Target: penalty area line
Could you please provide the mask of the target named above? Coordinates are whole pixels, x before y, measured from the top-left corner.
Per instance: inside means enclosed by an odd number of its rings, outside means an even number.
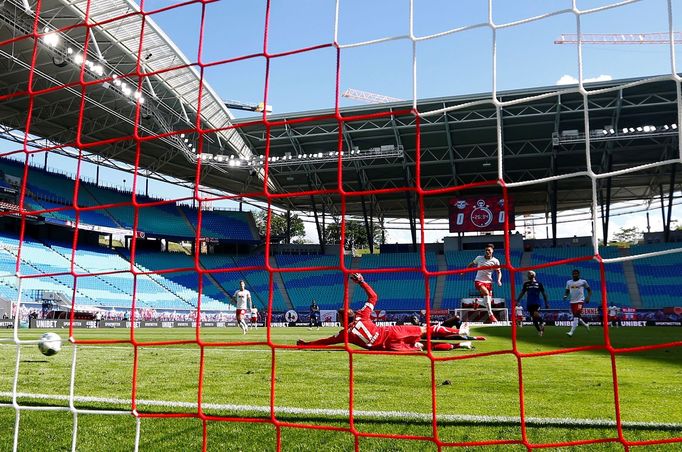
[[[616,421],[607,419],[547,418],[537,417],[526,417],[526,425],[535,426],[570,427],[617,427]],[[488,425],[503,424],[518,425],[521,421],[519,416],[499,416],[452,414],[438,414],[437,421],[446,423],[484,424]],[[353,412],[355,418],[362,418],[374,420],[409,420],[427,422],[432,422],[432,415],[428,413],[421,413],[398,411],[372,411],[358,410]],[[326,416],[347,417],[350,412],[346,409],[313,409],[275,406],[275,412],[279,415],[284,414],[318,416]],[[203,403],[203,409],[243,412],[256,412],[270,415],[270,406],[226,404]],[[137,399],[138,408],[149,407],[182,408],[197,409],[197,402],[188,402]],[[682,423],[667,423],[623,421],[623,428],[647,429],[666,430],[664,429],[682,430]],[[80,403],[104,403],[114,405],[131,405],[131,400],[104,397],[86,396],[74,396],[73,401]],[[16,393],[17,399],[68,401],[70,397],[62,395],[22,393]],[[13,398],[13,392],[0,392],[0,397]]]

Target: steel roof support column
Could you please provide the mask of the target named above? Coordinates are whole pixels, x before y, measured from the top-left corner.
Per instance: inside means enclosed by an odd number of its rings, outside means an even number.
[[[668,197],[667,217],[664,223],[664,240],[667,244],[670,239],[670,235],[672,216],[673,199],[674,189],[676,181],[676,175],[677,163],[672,165]]]
[[[599,191],[599,197],[601,213],[601,218],[603,237],[603,243],[605,247],[608,242],[608,234],[610,213],[610,209],[612,189],[612,179],[610,176],[606,181],[605,197],[602,190]],[[612,171],[612,153],[607,148],[606,167],[607,172]]]
[[[291,241],[291,211],[289,207],[286,212],[286,222],[285,243],[290,245]]]
[[[323,255],[325,252],[325,248],[324,225],[321,229],[317,209],[317,205],[313,195],[310,195],[311,202],[313,210],[313,214],[314,218],[320,246],[320,251]],[[313,190],[312,186],[312,182],[309,175],[307,181],[309,190]],[[323,213],[324,218],[324,202],[322,205]]]
[[[372,230],[368,217],[365,199],[364,195],[361,198],[361,202],[366,233],[368,241],[369,251],[370,249],[370,254],[374,254],[374,248]]]
[[[369,178],[365,169],[361,165],[359,160],[355,160],[353,163],[355,167],[362,190],[372,190],[376,188]],[[380,218],[382,214],[380,205],[376,195],[371,195],[369,195],[370,211],[369,218],[370,228],[373,232],[373,219],[375,210]],[[353,140],[344,123],[343,134],[347,152],[350,152],[354,146]],[[394,131],[396,139],[396,146],[402,146],[399,135]],[[365,207],[363,204],[363,214],[365,217],[365,223],[367,220],[365,212]],[[395,130],[395,121],[392,119],[392,123]],[[365,197],[362,195],[362,202],[365,203]]]
[[[414,210],[414,204],[411,190],[405,192],[406,197],[408,218],[409,219],[413,248],[413,252],[417,252],[416,214]],[[403,158],[402,163],[405,187],[409,187],[412,179],[411,175],[410,168],[407,164],[407,152],[405,152]],[[397,145],[402,146],[402,140],[397,127],[395,116],[391,115],[391,122],[395,138]]]
[[[610,176],[606,181],[606,199],[603,198],[602,192],[600,189],[600,201],[603,242],[604,246],[606,246],[608,242],[608,234],[610,215],[610,209],[612,189],[612,179]],[[612,115],[612,122],[611,127],[619,131],[619,123],[623,97],[622,88],[618,92],[618,97],[616,103],[616,107]],[[611,172],[613,165],[613,141],[607,141],[605,149],[605,158],[606,160],[602,166],[602,168],[606,167],[606,172]]]
[[[363,216],[370,254],[374,253],[373,233],[372,216],[373,211],[372,206],[373,202],[370,202],[370,212],[368,217],[366,202],[366,198],[363,194],[360,198],[361,202]],[[366,174],[360,167],[359,163],[356,160],[355,164],[357,177],[362,191],[366,191],[368,188],[368,183]]]
[[[664,241],[665,239],[666,223],[666,219],[665,198],[663,184],[661,184],[663,183],[659,184],[659,195],[661,211],[664,236]]]
[[[406,191],[405,193],[406,197],[408,218],[409,221],[413,247],[413,252],[417,252],[417,243],[416,220],[416,216],[414,210],[414,205],[411,191]],[[404,162],[403,163],[405,173],[404,174],[405,182],[406,186],[409,186],[409,182],[411,178],[409,167],[406,166]]]
[[[448,148],[448,153],[450,166],[454,185],[457,185],[457,174],[455,156],[455,151],[452,139],[451,133],[451,129],[450,124],[448,118],[448,114],[446,111],[444,114],[444,123],[445,129]],[[446,107],[445,103],[443,103],[443,107]]]
[[[324,202],[321,206],[322,226],[322,234],[319,234],[319,240],[321,245],[326,245],[326,233],[325,235],[326,227],[326,216],[325,205]]]
[[[552,245],[555,248],[557,244],[557,228],[558,190],[558,184],[556,180],[549,182],[548,192],[550,213],[551,215]],[[561,120],[561,95],[558,95],[557,98],[554,119],[554,134],[559,137]],[[557,146],[552,146],[550,162],[550,176],[557,176]]]
[[[552,246],[555,247],[557,246],[557,223],[558,193],[558,185],[557,181],[551,181],[550,184],[550,199],[551,221],[552,242]]]

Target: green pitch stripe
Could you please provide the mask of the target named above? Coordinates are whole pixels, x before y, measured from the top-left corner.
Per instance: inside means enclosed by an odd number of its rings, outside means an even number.
[[[552,418],[526,417],[526,425],[537,426],[570,427],[616,427],[616,420],[600,419]],[[519,416],[499,416],[444,414],[439,414],[437,418],[438,422],[452,424],[499,424],[518,425],[521,421]],[[428,413],[420,413],[396,411],[359,411],[354,411],[354,418],[366,418],[376,420],[409,420],[425,422],[432,422],[432,415]],[[309,409],[289,407],[275,407],[276,414],[285,414],[339,417],[348,417],[349,411],[345,409]],[[270,408],[266,406],[203,403],[203,409],[245,412],[256,412],[270,415]],[[626,421],[622,423],[623,428],[666,430],[664,429],[682,430],[682,423],[634,422]],[[139,399],[137,403],[139,408],[146,406],[151,407],[183,408],[196,409],[198,404],[191,402],[181,402],[154,400],[145,400]],[[82,396],[75,396],[72,401],[79,403],[105,403],[113,405],[131,405],[131,400],[102,397]],[[48,400],[69,401],[69,396],[44,394],[17,393],[16,398],[21,399]],[[9,392],[0,392],[0,398],[12,398],[13,394]],[[12,403],[0,403],[0,407],[13,407]],[[40,410],[38,406],[31,406],[25,408]],[[76,408],[76,412],[85,412],[85,409]],[[121,414],[121,411],[113,411],[109,414]],[[98,414],[108,414],[100,409]],[[55,407],[45,407],[45,409],[52,409]]]

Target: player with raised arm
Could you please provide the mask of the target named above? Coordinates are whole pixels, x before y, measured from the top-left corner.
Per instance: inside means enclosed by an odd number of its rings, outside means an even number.
[[[253,307],[250,291],[245,288],[245,280],[240,280],[239,284],[240,288],[236,291],[232,297],[232,299],[235,303],[236,307],[236,314],[237,324],[242,330],[244,335],[247,333],[248,329],[245,319],[247,311],[250,312]]]
[[[499,269],[500,263],[498,259],[493,256],[494,247],[491,243],[485,246],[484,255],[477,256],[472,262],[467,265],[467,268],[478,267],[474,284],[476,289],[483,298],[484,303],[488,312],[489,321],[492,323],[497,322],[497,320],[493,313],[492,308],[493,291],[492,286],[493,280],[492,276],[493,272],[497,272],[497,285],[501,287],[501,270]]]
[[[527,309],[532,318],[533,324],[537,330],[539,335],[543,337],[545,324],[540,314],[540,294],[544,299],[544,305],[547,310],[549,307],[548,298],[544,288],[543,284],[536,279],[536,273],[530,270],[527,274],[527,280],[523,285],[522,291],[517,298],[517,302],[520,306],[520,301],[527,293]]]
[[[387,326],[378,326],[371,320],[371,315],[375,308],[378,297],[369,284],[365,282],[361,274],[355,272],[349,278],[364,289],[368,298],[362,309],[355,312],[349,309],[345,312],[340,310],[341,321],[343,322],[343,315],[347,316],[348,331],[348,342],[369,350],[402,351],[422,351],[426,344],[420,341],[427,336],[427,330],[430,329],[432,339],[461,340],[467,341],[455,344],[443,342],[432,342],[432,350],[444,351],[459,348],[472,349],[471,340],[485,340],[485,337],[468,337],[468,328],[454,329],[438,325],[434,326],[403,325]],[[335,345],[344,343],[344,331],[340,330],[336,335],[312,341],[297,340],[297,345],[304,346]]]
[[[573,315],[572,325],[570,331],[566,333],[571,338],[579,324],[585,327],[589,331],[589,326],[582,318],[582,314],[583,304],[589,303],[591,297],[592,291],[586,280],[580,278],[580,273],[578,269],[574,269],[572,272],[572,279],[567,281],[564,297],[564,301],[570,297],[571,311]],[[587,296],[585,296],[585,289],[587,292]]]

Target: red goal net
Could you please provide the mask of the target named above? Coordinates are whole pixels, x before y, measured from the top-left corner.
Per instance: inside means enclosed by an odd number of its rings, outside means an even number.
[[[615,336],[605,317],[619,272],[641,270],[637,263],[681,254],[670,246],[619,255],[600,246],[605,194],[620,177],[673,178],[665,184],[672,199],[681,158],[677,128],[680,94],[673,26],[677,13],[672,2],[640,2],[656,9],[649,23],[666,31],[666,52],[653,55],[665,74],[590,86],[584,62],[598,60],[582,44],[543,65],[569,60],[575,83],[536,91],[498,81],[531,77],[522,68],[544,60],[545,45],[519,39],[537,32],[551,46],[550,33],[582,31],[642,11],[636,2],[565,2],[564,8],[527,4],[517,12],[491,1],[477,6],[426,2],[263,2],[83,0],[7,0],[0,5],[2,178],[0,216],[7,232],[2,235],[1,297],[11,302],[8,334],[0,335],[5,370],[0,373],[0,410],[6,444],[26,448],[35,433],[47,448],[59,435],[50,424],[67,425],[72,450],[122,443],[125,448],[282,449],[431,450],[474,446],[527,449],[589,446],[637,447],[682,443],[677,364],[666,363],[666,356],[679,357],[682,340],[668,335]],[[296,345],[298,331],[274,326],[289,323],[283,312],[297,307],[295,288],[334,274],[339,308],[357,307],[359,299],[347,281],[358,261],[343,257],[351,238],[350,223],[363,216],[387,220],[401,210],[411,225],[418,263],[391,262],[360,268],[370,284],[385,284],[378,298],[390,298],[391,282],[409,280],[424,290],[420,310],[430,322],[439,283],[447,289],[474,275],[462,265],[430,262],[430,222],[454,197],[480,193],[503,199],[505,235],[499,235],[503,298],[514,301],[527,269],[545,273],[593,264],[594,305],[601,307],[600,339],[545,347],[523,336],[518,325],[480,330],[497,346],[466,352],[434,352],[430,334],[424,352],[404,353],[358,349],[350,344],[310,349]],[[529,193],[569,210],[587,207],[593,234],[587,255],[554,254],[525,264],[512,252],[508,205]],[[335,260],[279,261],[273,257],[274,225],[289,209],[303,214],[324,243],[324,218],[338,220]],[[224,238],[254,246],[238,233],[240,214],[213,211],[224,202],[266,211],[262,253],[225,252],[227,263],[209,257]],[[208,325],[234,325],[233,292],[243,278],[259,308],[262,331],[215,333]],[[64,328],[65,350],[46,360],[34,353],[39,336],[21,328],[24,322],[38,328]],[[664,152],[651,161],[617,160],[618,140],[659,140]],[[353,109],[342,95],[346,86],[364,82],[373,90],[407,97]],[[567,115],[581,130],[558,130],[534,139],[535,115]],[[189,242],[192,256],[157,259],[147,247],[155,234],[157,250],[171,242]],[[102,256],[95,248],[92,236],[125,234],[125,248]],[[49,318],[30,323],[43,306],[70,313],[65,324]],[[629,112],[640,106],[658,122],[638,131]],[[480,121],[481,142],[467,142],[459,130],[466,121]],[[142,323],[192,324],[191,336],[174,329],[147,330]],[[541,158],[543,171],[570,160],[572,171],[544,173],[527,162]],[[126,300],[122,307],[101,309],[103,299]],[[557,184],[565,186],[565,199],[551,199]],[[593,150],[610,141],[597,163]],[[232,112],[247,110],[254,116],[238,120]],[[176,302],[186,303],[186,314],[177,314]],[[78,329],[95,320],[97,329]],[[433,103],[419,99],[451,96]],[[46,170],[55,167],[72,178]],[[371,129],[374,139],[361,139]]]

